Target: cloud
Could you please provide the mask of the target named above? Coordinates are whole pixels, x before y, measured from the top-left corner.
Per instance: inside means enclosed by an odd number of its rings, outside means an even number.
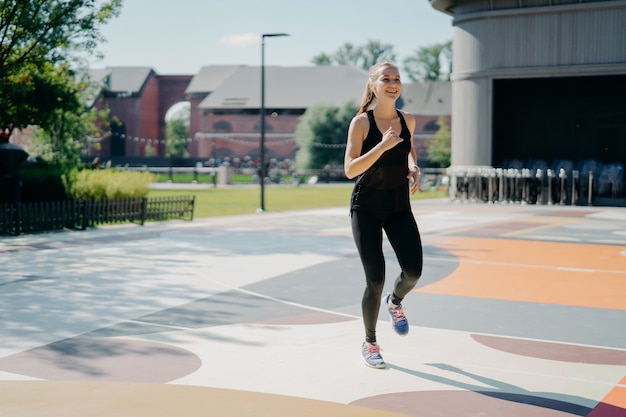
[[[242,33],[238,34],[227,35],[220,38],[220,43],[225,44],[231,46],[243,46],[256,45],[260,43],[260,37],[258,34],[250,33]]]

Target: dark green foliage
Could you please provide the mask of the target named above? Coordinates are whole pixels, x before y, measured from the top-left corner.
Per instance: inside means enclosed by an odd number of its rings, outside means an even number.
[[[76,112],[82,105],[80,93],[86,85],[76,80],[74,68],[78,66],[80,53],[92,53],[101,38],[99,27],[118,14],[121,7],[121,0],[22,0],[2,2],[0,8],[0,92],[0,128],[11,130],[36,124],[43,129],[58,128],[58,112]]]
[[[439,167],[446,167],[450,166],[451,160],[451,132],[444,117],[440,117],[437,123],[439,128],[429,148],[428,153],[430,161]]]
[[[327,166],[342,166],[344,158],[348,130],[351,119],[355,116],[358,109],[355,103],[349,102],[340,109],[322,103],[314,105],[307,109],[301,119],[295,131],[295,139],[299,147],[296,157],[296,164],[299,168],[312,169],[318,169]]]
[[[370,40],[364,45],[360,46],[356,46],[348,42],[341,45],[335,53],[331,54],[322,53],[312,58],[312,62],[316,65],[330,65],[334,64],[341,65],[350,65],[362,68],[366,70],[377,63],[384,61],[393,61],[397,58],[393,50],[393,45],[389,44],[383,44],[382,42],[374,40]]]
[[[414,82],[419,80],[426,81],[449,80],[452,69],[452,40],[442,44],[436,44],[429,46],[420,48],[414,52],[414,54],[404,59],[404,69],[408,75],[410,80]]]
[[[54,166],[41,162],[27,162],[21,166],[22,185],[21,202],[61,201],[67,198],[62,178],[64,174],[64,169],[59,166]]]

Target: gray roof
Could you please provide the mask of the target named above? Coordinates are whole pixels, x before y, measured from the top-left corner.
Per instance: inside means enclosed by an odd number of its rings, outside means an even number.
[[[317,66],[295,67],[265,66],[265,108],[294,109],[304,109],[318,103],[323,103],[339,107],[351,100],[359,104],[368,78],[368,73],[360,68],[348,66]],[[240,66],[197,106],[203,110],[213,109],[260,109],[261,69],[257,66]]]
[[[110,69],[89,69],[87,73],[88,81],[89,83],[94,85],[94,88],[89,88],[85,91],[84,96],[84,100],[87,107],[92,107],[96,100],[101,94],[102,86],[106,84],[111,71]],[[80,74],[81,76],[84,74]]]
[[[368,77],[367,71],[356,67],[331,65],[295,67],[265,66],[265,107],[271,109],[305,109],[319,103],[340,107],[349,101],[360,103]],[[189,95],[207,95],[197,107],[204,110],[249,109],[260,109],[260,66],[226,65],[203,66],[199,73],[194,76],[185,91]],[[443,81],[407,83],[403,85],[402,99],[403,103],[402,109],[412,114],[431,115],[451,115],[451,83]],[[91,79],[95,81],[104,80],[108,91],[113,93],[138,94],[150,76],[156,73],[149,67],[111,67],[104,69],[93,69],[89,71]]]
[[[234,65],[215,65],[213,66],[205,66],[201,68],[199,73],[194,76],[186,89],[185,93],[190,94],[209,93],[215,90],[219,86],[241,66]]]
[[[111,72],[111,68],[106,68],[104,69],[89,69],[88,76],[91,81],[99,83],[101,82],[105,84]]]
[[[450,115],[452,110],[451,83],[446,81],[438,81],[434,82],[419,82],[404,84],[402,94],[403,105],[402,109],[412,114],[426,115]]]
[[[152,68],[148,67],[108,67],[105,69],[90,69],[90,79],[99,81],[105,79],[105,84],[108,91],[115,93],[129,93],[134,94],[139,93],[147,80],[154,72]]]

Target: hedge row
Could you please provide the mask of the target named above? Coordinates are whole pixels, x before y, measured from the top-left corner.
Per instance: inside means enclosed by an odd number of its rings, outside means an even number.
[[[22,168],[22,184],[21,201],[28,202],[51,201],[59,201],[68,199],[87,200],[108,200],[124,198],[145,197],[149,191],[149,184],[157,179],[148,172],[139,172],[119,170],[114,168],[102,169],[73,169],[67,172],[61,168],[47,166],[25,164]]]

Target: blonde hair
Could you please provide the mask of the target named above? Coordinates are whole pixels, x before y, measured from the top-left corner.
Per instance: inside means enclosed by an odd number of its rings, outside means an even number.
[[[370,107],[375,101],[376,97],[370,87],[370,83],[374,82],[380,71],[387,67],[391,67],[398,68],[393,62],[389,61],[384,61],[372,66],[369,70],[369,76],[368,81],[366,84],[365,90],[357,115],[367,112]]]

